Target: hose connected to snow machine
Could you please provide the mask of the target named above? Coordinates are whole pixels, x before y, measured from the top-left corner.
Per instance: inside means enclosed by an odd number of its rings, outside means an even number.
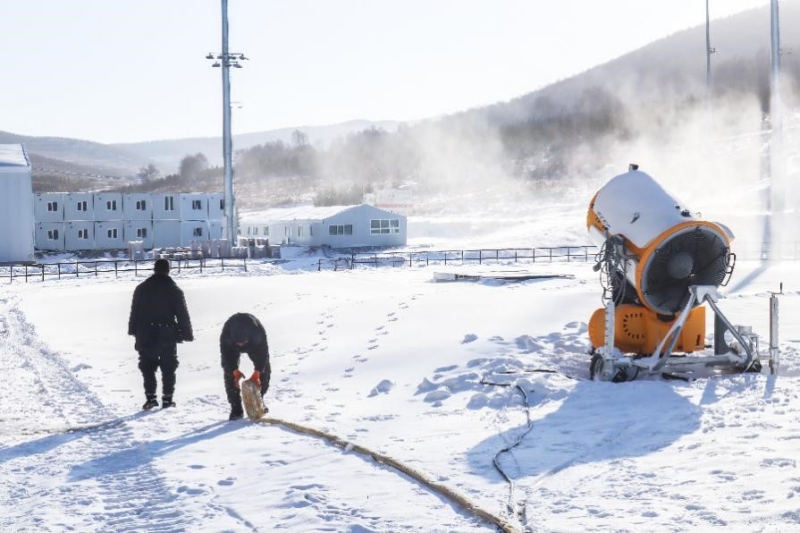
[[[479,507],[474,503],[452,489],[431,479],[417,470],[393,458],[323,431],[305,426],[286,420],[270,417],[266,417],[253,421],[266,424],[283,427],[283,428],[322,439],[347,452],[352,451],[360,455],[368,457],[379,463],[390,467],[410,477],[433,492],[445,498],[475,517],[496,527],[504,533],[521,533],[519,528],[500,517],[495,515],[488,511]]]

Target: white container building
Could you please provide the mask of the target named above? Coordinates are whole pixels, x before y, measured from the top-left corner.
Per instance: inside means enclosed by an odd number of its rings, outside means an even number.
[[[181,220],[188,221],[207,221],[209,217],[209,199],[207,194],[203,193],[182,193],[180,196],[180,208],[179,215]]]
[[[280,244],[310,246],[328,246],[332,248],[386,247],[403,246],[407,243],[407,218],[403,215],[364,204],[354,206],[300,207],[268,210],[263,212],[242,214],[240,225],[240,236],[251,238],[268,238],[271,244]]]
[[[224,194],[220,193],[207,193],[208,211],[208,220],[220,220],[225,219],[224,198]]]
[[[153,220],[180,220],[180,208],[181,204],[180,199],[180,194],[176,193],[157,193],[152,195],[153,201]]]
[[[95,248],[102,250],[114,250],[126,248],[127,243],[124,239],[124,222],[121,220],[115,220],[113,221],[101,221],[95,222]]]
[[[37,250],[48,251],[65,251],[65,222],[38,222],[35,226],[35,246]]]
[[[153,220],[153,248],[157,248],[176,247],[181,245],[181,231],[182,229],[180,220],[158,220]]]
[[[64,218],[65,222],[83,220],[94,220],[94,193],[67,193],[65,198],[64,209]]]
[[[127,193],[123,195],[123,219],[127,221],[140,220],[153,220],[153,195],[149,193]]]
[[[142,246],[146,249],[151,249],[153,246],[153,220],[128,220],[124,222],[123,239],[125,243],[133,241],[142,241]]]
[[[105,192],[94,194],[94,220],[99,221],[119,221],[123,220],[123,197],[122,193]]]
[[[23,145],[19,144],[0,144],[0,263],[34,262],[34,239],[35,237],[34,197],[32,186],[32,171],[30,161]]]
[[[92,250],[96,248],[95,243],[95,222],[91,221],[72,221],[64,223],[64,245],[62,249],[69,251],[79,251]]]
[[[36,193],[34,201],[34,217],[37,222],[60,222],[64,221],[64,206],[66,197],[66,193],[61,193],[49,192],[47,193]]]

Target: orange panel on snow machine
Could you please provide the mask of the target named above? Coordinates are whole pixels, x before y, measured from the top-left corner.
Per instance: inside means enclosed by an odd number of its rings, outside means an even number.
[[[644,307],[630,304],[624,304],[617,307],[615,311],[615,321],[614,344],[621,352],[642,355],[649,355],[655,352],[658,345],[668,332],[674,321],[661,321],[655,313]],[[674,349],[675,352],[691,352],[704,349],[705,339],[705,307],[697,307],[691,311],[682,330]],[[598,348],[605,344],[605,310],[601,308],[594,312],[589,322],[589,335],[593,347]]]

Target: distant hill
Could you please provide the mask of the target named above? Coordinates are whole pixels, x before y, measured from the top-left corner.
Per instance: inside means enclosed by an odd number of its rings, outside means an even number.
[[[132,152],[113,146],[95,142],[69,138],[26,136],[0,131],[0,144],[24,144],[33,161],[34,174],[44,165],[51,171],[64,172],[77,172],[107,176],[126,177],[135,175],[140,168],[152,162],[147,158]]]
[[[673,100],[705,97],[706,85],[706,46],[705,23],[666,37],[627,54],[577,75],[508,101],[459,113],[452,116],[479,115],[495,125],[505,125],[523,121],[533,116],[545,116],[555,108],[573,105],[589,88],[601,88],[627,102],[640,103],[667,97]],[[711,55],[713,91],[718,92],[724,90],[759,91],[764,101],[768,88],[770,65],[770,12],[768,6],[743,12],[726,18],[711,21],[711,46],[717,51]],[[800,79],[800,32],[790,30],[800,27],[800,2],[781,2],[780,17],[781,27],[782,71],[795,80]]]
[[[132,143],[124,143],[109,145],[125,151],[133,153],[153,161],[165,173],[175,172],[178,168],[181,158],[190,154],[203,153],[211,165],[222,166],[222,142],[221,137],[212,137],[189,138]],[[400,123],[396,121],[383,121],[354,120],[343,123],[324,126],[302,126],[251,133],[234,135],[233,140],[234,151],[276,141],[290,142],[294,131],[299,130],[306,135],[310,144],[327,146],[334,139],[371,128],[378,128],[390,132],[396,130]]]

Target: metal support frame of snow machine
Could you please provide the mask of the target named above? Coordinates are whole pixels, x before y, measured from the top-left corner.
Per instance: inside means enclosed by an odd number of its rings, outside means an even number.
[[[633,380],[642,372],[649,374],[663,373],[669,375],[692,375],[707,369],[732,372],[760,372],[762,367],[757,334],[753,334],[750,327],[732,325],[717,306],[719,296],[714,285],[697,285],[689,287],[690,296],[678,317],[651,355],[642,357],[623,354],[614,344],[614,302],[608,301],[605,309],[606,325],[605,345],[596,351],[591,362],[591,375],[594,380],[619,382]],[[705,356],[683,355],[675,356],[672,352],[683,327],[692,308],[707,302],[725,327],[724,331],[730,332],[735,341],[730,344],[726,353]],[[770,336],[769,355],[763,359],[768,359],[770,374],[777,374],[779,354],[778,343],[778,293],[772,293],[770,300]]]

